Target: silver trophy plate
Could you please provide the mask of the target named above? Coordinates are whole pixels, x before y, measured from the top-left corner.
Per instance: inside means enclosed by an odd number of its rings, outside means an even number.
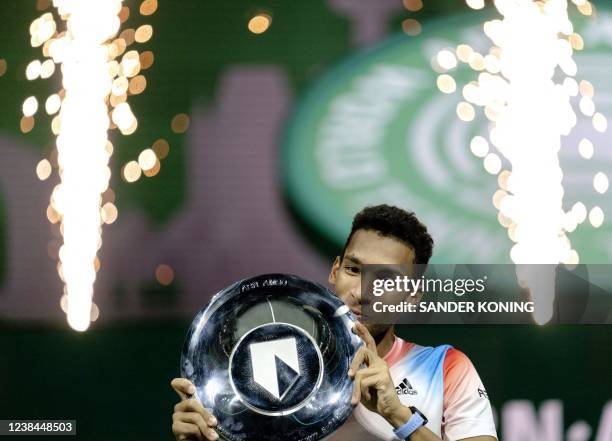
[[[210,409],[218,421],[217,431],[222,438],[233,441],[252,440],[314,441],[330,435],[343,424],[353,410],[351,403],[352,382],[347,374],[352,358],[362,342],[351,330],[354,325],[354,318],[344,303],[325,287],[291,275],[269,274],[242,280],[217,293],[205,308],[199,311],[189,328],[183,348],[181,362],[181,375],[191,381],[197,388],[197,397],[206,408]]]

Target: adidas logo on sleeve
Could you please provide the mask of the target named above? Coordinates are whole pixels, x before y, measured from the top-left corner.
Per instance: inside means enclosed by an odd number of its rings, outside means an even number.
[[[395,388],[398,395],[415,395],[418,393],[416,389],[413,388],[411,384],[408,380],[407,378],[404,378],[402,382],[398,385]]]

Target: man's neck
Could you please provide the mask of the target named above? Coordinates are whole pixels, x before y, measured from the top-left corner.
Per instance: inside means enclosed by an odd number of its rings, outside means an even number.
[[[375,341],[377,346],[377,352],[380,357],[383,358],[386,356],[391,349],[394,343],[395,339],[394,326],[390,326],[384,333],[379,336],[375,337]]]

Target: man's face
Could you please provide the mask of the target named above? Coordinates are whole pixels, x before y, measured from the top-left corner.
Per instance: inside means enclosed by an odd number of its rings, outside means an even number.
[[[364,264],[413,265],[415,256],[413,249],[399,240],[392,237],[384,236],[374,230],[357,230],[353,235],[345,251],[342,262],[338,256],[334,262],[329,277],[329,282],[334,285],[336,294],[352,311],[361,321],[361,269]],[[369,331],[375,338],[387,331],[390,325],[386,324],[365,324]]]

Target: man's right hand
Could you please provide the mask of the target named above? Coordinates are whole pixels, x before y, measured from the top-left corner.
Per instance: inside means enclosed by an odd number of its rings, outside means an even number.
[[[174,406],[172,430],[177,441],[208,440],[216,441],[219,437],[214,428],[217,424],[217,420],[194,396],[196,389],[194,385],[188,380],[183,378],[176,378],[171,381],[171,386],[177,393],[182,400]]]

